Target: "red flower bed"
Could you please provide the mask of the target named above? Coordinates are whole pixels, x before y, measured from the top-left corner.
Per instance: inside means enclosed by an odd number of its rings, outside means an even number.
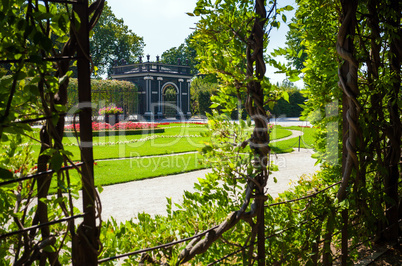
[[[92,122],[92,130],[94,131],[109,130],[113,130],[113,128],[110,124],[102,122],[98,123],[100,122]]]
[[[101,122],[92,122],[92,130],[94,131],[115,130],[127,130],[146,129],[155,128],[159,125],[158,124],[150,123],[143,123],[125,122],[121,122],[117,123],[113,126],[107,123]],[[73,131],[74,129],[74,125],[70,124],[72,125],[66,125],[65,128],[66,131]],[[80,125],[76,123],[75,127],[77,131],[80,131]]]
[[[122,122],[115,124],[113,127],[114,130],[125,130],[140,129],[144,129],[155,128],[159,125],[158,124],[152,123],[143,123],[125,122]]]

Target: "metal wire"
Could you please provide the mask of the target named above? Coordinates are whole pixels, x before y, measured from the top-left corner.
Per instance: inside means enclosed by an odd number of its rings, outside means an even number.
[[[321,190],[310,195],[309,195],[295,199],[285,201],[271,204],[263,206],[266,207],[270,207],[285,204],[299,201],[305,199],[311,198],[314,197],[323,192],[341,183],[341,181],[339,181]]]
[[[99,263],[103,263],[112,260],[133,255],[139,254],[158,249],[164,248],[182,243],[204,235],[213,230],[219,227],[219,225],[214,227],[213,227],[201,233],[191,237],[182,239],[177,241],[175,241],[165,244],[149,248],[139,250],[123,254],[112,257],[102,259],[97,262]]]
[[[28,227],[20,230],[11,232],[1,235],[0,234],[0,239],[6,238],[16,234],[20,234],[31,230],[36,229],[50,225],[64,222],[75,219],[80,218],[85,216],[85,214],[78,214],[80,215],[70,216],[72,217],[63,218],[59,220],[55,220],[45,223],[40,224],[35,226]]]
[[[0,183],[0,186],[2,186],[18,182],[30,179],[39,177],[45,175],[52,174],[50,173],[54,173],[57,171],[50,169],[52,170],[49,170],[44,172],[40,172],[36,174],[31,175],[20,178],[15,179],[6,181]],[[76,167],[79,167],[83,165],[83,163],[82,162],[74,165],[71,165],[63,167],[59,170],[67,170],[72,169]]]

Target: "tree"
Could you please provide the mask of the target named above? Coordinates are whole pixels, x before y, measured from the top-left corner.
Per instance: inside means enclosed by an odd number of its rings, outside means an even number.
[[[215,82],[207,77],[203,77],[199,76],[192,80],[191,85],[191,102],[192,114],[198,114],[204,117],[207,113],[211,113],[210,105],[212,104],[211,99],[212,95],[216,93],[218,89],[218,85],[215,79]]]
[[[107,74],[109,78],[111,74],[111,69],[117,61],[119,65],[124,63],[131,64],[137,62],[139,56],[143,54],[144,43],[143,38],[137,35],[124,24],[124,20],[116,18],[106,1],[103,13],[93,31],[90,44],[92,57],[94,65],[98,68],[97,75]]]
[[[285,91],[288,95],[286,100],[282,98],[278,100],[275,104],[273,108],[269,108],[269,112],[276,117],[284,116],[289,117],[300,117],[303,110],[302,106],[307,99],[297,87],[295,87],[293,83],[286,79],[280,84],[277,84],[278,88]]]
[[[195,33],[191,33],[185,40],[185,42],[178,47],[173,47],[168,50],[167,50],[162,54],[161,58],[161,62],[166,64],[177,65],[180,59],[180,64],[190,66],[191,70],[191,74],[197,74],[198,72],[196,68],[196,67],[198,63],[196,59],[196,52],[194,48],[194,46],[191,41]]]

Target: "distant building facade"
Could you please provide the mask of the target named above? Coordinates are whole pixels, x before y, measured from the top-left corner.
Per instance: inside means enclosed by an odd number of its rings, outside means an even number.
[[[146,63],[142,61],[140,56],[140,63],[127,65],[122,65],[113,67],[112,78],[119,80],[124,80],[132,82],[138,87],[138,114],[148,120],[153,119],[158,119],[174,117],[178,119],[182,119],[191,117],[190,100],[190,82],[193,75],[190,74],[190,67],[185,65],[181,65],[180,59],[177,65],[169,65],[160,63],[157,55],[157,62],[150,62],[148,54]]]

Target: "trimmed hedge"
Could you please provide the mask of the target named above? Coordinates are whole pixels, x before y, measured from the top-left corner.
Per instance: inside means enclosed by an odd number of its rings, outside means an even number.
[[[127,81],[113,80],[105,80],[91,79],[92,95],[93,115],[97,115],[99,109],[110,106],[114,106],[122,108],[125,115],[128,115],[137,113],[138,100],[137,93],[137,89],[135,84]],[[70,78],[69,82],[68,91],[68,96],[67,111],[78,103],[78,84],[76,78]]]

